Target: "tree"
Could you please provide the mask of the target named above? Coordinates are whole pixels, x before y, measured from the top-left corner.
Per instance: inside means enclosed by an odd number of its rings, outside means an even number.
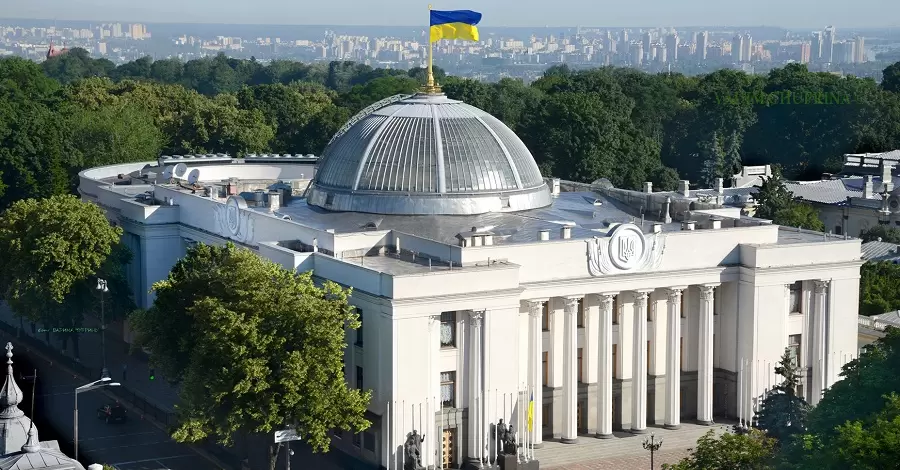
[[[843,469],[896,468],[896,460],[882,460],[896,454],[898,429],[895,424],[898,413],[896,391],[900,389],[900,329],[888,327],[884,336],[865,348],[859,357],[844,365],[840,374],[841,379],[828,389],[816,407],[808,415],[808,432],[794,439],[791,445],[782,449],[781,456],[784,468],[818,470]],[[886,452],[882,457],[875,452]],[[883,462],[892,462],[884,467]]]
[[[755,194],[756,204],[756,217],[772,220],[775,224],[796,227],[800,227],[817,231],[824,231],[824,224],[819,217],[815,208],[808,204],[794,200],[793,195],[785,186],[780,167],[776,166],[771,177],[762,177],[763,181]]]
[[[717,438],[715,431],[711,430],[698,439],[696,447],[692,449],[690,455],[674,465],[663,464],[663,469],[672,470],[761,470],[770,468],[774,456],[776,441],[768,437],[763,432],[751,429],[749,433],[743,434],[724,433]]]
[[[784,379],[768,392],[756,416],[756,426],[765,431],[767,435],[775,439],[780,443],[786,443],[790,437],[805,430],[806,419],[811,407],[803,399],[795,394],[800,381],[799,369],[787,348],[775,368],[775,373]]]
[[[889,243],[900,244],[900,229],[879,224],[866,230],[861,231],[859,238],[865,243],[875,241],[881,241]]]
[[[859,314],[869,316],[876,315],[900,309],[900,271],[900,266],[891,262],[884,261],[880,262],[866,262],[861,268]]]
[[[797,227],[822,232],[825,230],[824,224],[819,217],[818,211],[812,205],[799,201],[791,201],[788,206],[777,211],[773,220],[775,224],[792,227]]]
[[[151,363],[171,380],[182,382],[179,422],[172,436],[180,442],[197,442],[211,436],[228,446],[237,432],[268,434],[290,426],[317,451],[327,451],[330,440],[328,431],[337,428],[359,433],[370,425],[363,417],[371,394],[347,388],[344,376],[345,327],[358,328],[358,317],[346,301],[350,292],[329,281],[319,288],[314,285],[310,271],[298,275],[233,244],[218,248],[200,244],[193,248],[175,266],[167,279],[153,285],[157,297],[151,310],[134,312],[131,318],[139,343],[152,349]],[[270,468],[274,469],[278,446],[272,444],[269,449]]]
[[[881,87],[886,91],[894,93],[900,93],[900,62],[896,62],[885,68],[882,73],[882,78]]]
[[[54,326],[73,328],[81,325],[84,311],[67,308],[66,301],[79,286],[89,283],[113,251],[122,234],[121,229],[110,225],[102,209],[91,203],[83,202],[74,196],[64,195],[41,199],[29,199],[16,202],[0,216],[0,292],[19,317]]]
[[[159,156],[164,137],[154,123],[151,115],[144,110],[129,103],[118,103],[114,105],[100,106],[97,110],[82,109],[72,113],[68,123],[71,134],[69,143],[80,158],[74,165],[75,170],[111,164],[150,161],[154,160]],[[72,171],[70,176],[73,180],[73,185],[77,184],[77,171]]]

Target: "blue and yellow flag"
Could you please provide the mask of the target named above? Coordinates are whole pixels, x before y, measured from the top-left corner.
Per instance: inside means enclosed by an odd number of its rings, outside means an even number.
[[[527,423],[528,431],[531,432],[533,428],[534,408],[534,400],[533,391],[532,391],[530,399],[528,406],[527,415]]]
[[[445,11],[432,10],[430,13],[430,40],[432,43],[443,39],[459,39],[473,41],[479,41],[479,33],[476,25],[481,21],[482,14],[477,12],[467,10]]]

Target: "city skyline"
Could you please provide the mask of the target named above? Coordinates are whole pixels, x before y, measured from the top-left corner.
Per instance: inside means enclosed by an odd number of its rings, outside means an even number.
[[[484,13],[483,27],[543,27],[547,26],[630,27],[641,25],[712,26],[768,26],[798,29],[820,29],[822,24],[833,24],[839,19],[844,28],[889,28],[897,25],[885,24],[884,18],[900,17],[900,3],[886,4],[879,0],[859,0],[849,9],[845,3],[822,4],[809,0],[795,1],[788,5],[774,0],[762,0],[755,3],[750,12],[741,12],[701,0],[673,3],[662,0],[647,0],[639,10],[624,4],[602,5],[584,0],[563,0],[550,9],[536,0],[498,0],[489,5],[455,0],[434,5],[436,9],[474,9]],[[159,0],[150,7],[124,6],[113,0],[36,0],[6,6],[5,18],[69,21],[137,21],[151,23],[174,23],[288,25],[344,25],[409,27],[427,23],[427,3],[409,0],[394,0],[388,8],[374,3],[351,0],[304,5],[302,9],[284,0],[258,0],[252,3],[197,0],[188,5],[174,0]]]

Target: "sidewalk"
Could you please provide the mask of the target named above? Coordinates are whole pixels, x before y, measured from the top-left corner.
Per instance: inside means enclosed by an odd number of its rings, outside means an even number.
[[[106,341],[106,350],[107,366],[112,379],[121,383],[137,396],[163,411],[174,414],[174,407],[178,400],[178,387],[170,384],[158,372],[154,381],[149,380],[149,367],[143,353],[128,354],[130,346],[114,334],[112,329],[107,328]],[[83,333],[79,336],[79,363],[90,369],[96,369],[96,377],[99,378],[102,365],[100,322],[96,319],[85,316],[84,328],[95,328],[97,332]],[[19,321],[5,303],[0,302],[0,321],[18,329]],[[43,326],[38,324],[33,334],[29,322],[25,322],[23,333],[45,344],[46,335],[40,331]],[[56,351],[62,352],[62,344],[52,333],[50,345]],[[66,356],[74,358],[73,347],[70,341],[65,352]],[[123,378],[123,364],[127,364],[127,374]]]

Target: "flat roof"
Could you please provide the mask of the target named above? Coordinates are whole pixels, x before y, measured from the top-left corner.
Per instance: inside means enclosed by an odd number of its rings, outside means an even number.
[[[640,218],[629,213],[627,206],[614,200],[593,192],[565,192],[557,196],[550,207],[518,212],[455,216],[451,215],[429,216],[385,215],[350,212],[333,212],[309,205],[302,198],[294,199],[278,210],[278,214],[289,215],[293,221],[322,230],[332,229],[337,233],[355,233],[376,230],[393,230],[448,244],[458,244],[457,234],[471,232],[474,226],[480,231],[492,232],[494,245],[539,242],[539,230],[550,230],[550,239],[559,239],[559,229],[566,225],[572,226],[571,239],[587,239],[606,233],[610,224],[640,222]],[[663,231],[676,231],[681,229],[681,223],[663,224]]]

